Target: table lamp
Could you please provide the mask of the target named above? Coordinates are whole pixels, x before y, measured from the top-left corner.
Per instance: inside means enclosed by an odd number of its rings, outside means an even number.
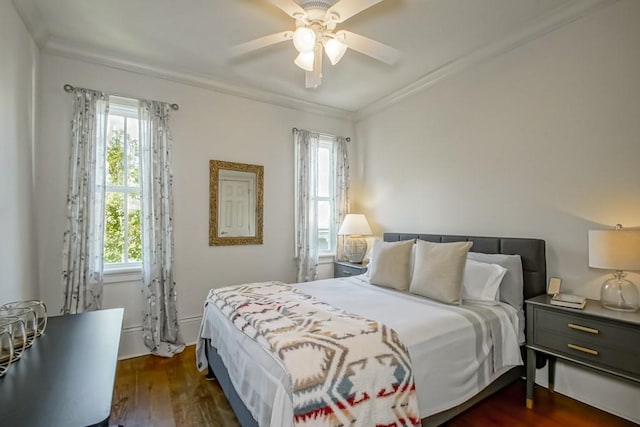
[[[604,282],[601,289],[601,304],[606,308],[621,311],[637,311],[639,304],[639,291],[633,283],[625,278],[624,270],[640,270],[640,231],[622,230],[622,226],[618,224],[615,230],[589,230],[589,267],[601,269],[615,270],[613,277]]]
[[[362,236],[373,234],[364,214],[347,214],[344,219],[342,224],[338,232],[338,235],[345,235],[344,250],[349,262],[356,263],[361,263],[367,250],[367,242]]]

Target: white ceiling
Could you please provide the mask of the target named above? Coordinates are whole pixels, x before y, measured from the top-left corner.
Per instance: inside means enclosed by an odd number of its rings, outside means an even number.
[[[297,52],[289,41],[234,60],[229,57],[228,49],[234,45],[276,32],[296,29],[293,20],[266,0],[13,0],[17,8],[41,47],[46,51],[65,49],[125,61],[234,87],[354,112],[361,111],[377,101],[403,91],[425,78],[474,56],[491,46],[504,50],[550,30],[584,13],[585,6],[601,2],[594,0],[386,0],[340,24],[337,29],[346,29],[377,40],[402,51],[402,59],[394,66],[389,66],[350,50],[336,67],[325,61],[323,84],[317,89],[304,89],[304,72],[292,63]],[[554,20],[554,16],[561,16],[563,21]]]

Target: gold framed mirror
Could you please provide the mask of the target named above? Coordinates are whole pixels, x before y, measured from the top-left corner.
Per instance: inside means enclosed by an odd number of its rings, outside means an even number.
[[[210,215],[209,246],[240,245],[257,245],[263,243],[263,192],[264,166],[215,160],[210,160]]]

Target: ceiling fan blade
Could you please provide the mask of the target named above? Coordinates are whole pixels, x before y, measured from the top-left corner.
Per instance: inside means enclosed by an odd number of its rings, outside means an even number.
[[[282,32],[273,34],[258,38],[251,41],[234,46],[230,50],[231,56],[237,57],[262,48],[266,47],[289,40],[293,39],[293,31],[284,31]]]
[[[389,46],[363,36],[347,31],[342,30],[337,32],[336,31],[336,36],[340,39],[352,49],[373,58],[391,65],[397,63],[401,56],[401,52]]]
[[[336,15],[338,23],[342,23],[351,17],[376,4],[384,0],[340,0],[327,10],[327,15],[332,14]]]
[[[292,0],[266,0],[268,1],[285,12],[287,14],[295,19],[300,19],[306,16],[306,12],[299,4]]]

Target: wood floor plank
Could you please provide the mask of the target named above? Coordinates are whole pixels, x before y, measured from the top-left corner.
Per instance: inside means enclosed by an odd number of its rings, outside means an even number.
[[[535,387],[535,405],[533,410],[527,409],[524,404],[525,388],[525,381],[518,381],[468,410],[448,423],[448,427],[484,426],[543,427],[565,427],[569,426],[592,427],[626,427],[637,426],[636,424],[590,406],[558,393],[551,393],[541,387]]]
[[[151,356],[147,356],[119,361],[110,424],[121,424],[127,427],[234,427],[240,426],[217,382],[204,380],[204,373],[198,372],[195,366],[195,346],[188,346],[184,352],[170,359]],[[447,423],[447,427],[574,427],[631,427],[637,425],[557,393],[549,393],[546,389],[538,387],[535,391],[535,408],[529,411],[524,405],[525,387],[524,381],[518,381],[480,403]]]

